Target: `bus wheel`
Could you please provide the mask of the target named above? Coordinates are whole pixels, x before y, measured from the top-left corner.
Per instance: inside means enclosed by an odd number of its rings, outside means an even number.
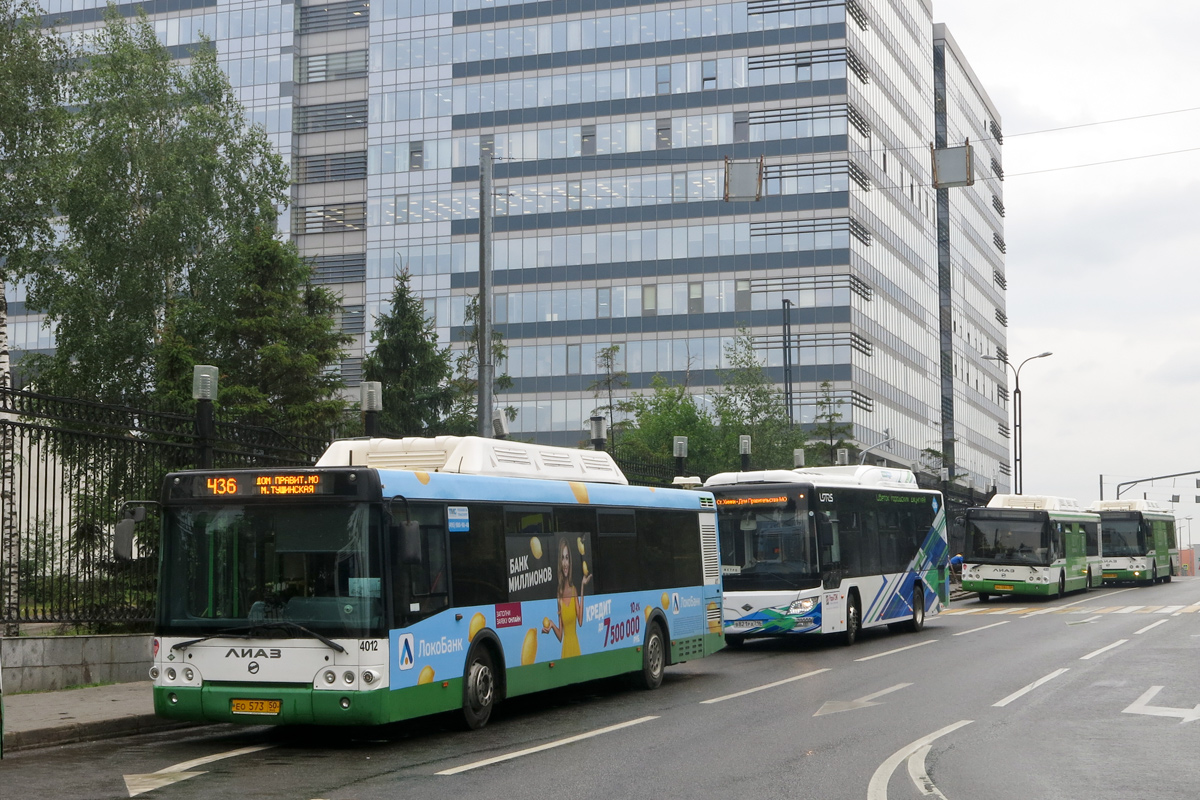
[[[978,599],[980,603],[985,603],[989,601],[990,595],[987,593],[980,592],[978,595]]]
[[[1147,585],[1153,585],[1158,583],[1157,566],[1156,562],[1152,566],[1152,573],[1149,581]]]
[[[908,630],[912,632],[919,632],[924,629],[925,621],[925,606],[923,589],[920,584],[914,584],[912,599],[913,617],[907,624]]]
[[[852,593],[847,599],[846,624],[846,629],[842,636],[842,643],[846,646],[851,646],[856,642],[860,627],[860,613],[857,595]]]
[[[1087,573],[1087,578],[1085,583],[1084,592],[1088,592],[1092,587],[1092,572],[1089,566]]]
[[[1058,597],[1060,598],[1064,596],[1066,591],[1065,575],[1066,574],[1060,571],[1060,576],[1058,584]]]
[[[662,684],[666,659],[666,649],[661,627],[658,622],[652,622],[648,629],[642,652],[643,658],[642,668],[637,678],[637,682],[640,687],[649,690],[657,689]]]
[[[725,639],[726,645],[732,649],[740,649],[744,647],[745,643],[745,636],[740,634],[726,634]]]
[[[1169,562],[1169,570],[1166,576],[1164,577],[1163,582],[1167,583],[1171,582],[1174,570],[1174,566],[1173,562]]]
[[[476,649],[469,662],[464,678],[463,719],[467,728],[473,730],[481,728],[488,722],[495,702],[495,676],[491,654],[485,645]]]

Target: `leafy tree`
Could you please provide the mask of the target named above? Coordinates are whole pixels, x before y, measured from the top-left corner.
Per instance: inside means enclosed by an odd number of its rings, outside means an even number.
[[[143,16],[129,24],[110,5],[103,26],[89,40],[73,99],[78,108],[64,153],[68,161],[65,189],[58,207],[63,219],[61,243],[50,259],[41,260],[31,274],[27,301],[56,324],[56,354],[30,358],[38,387],[55,393],[112,402],[141,403],[158,384],[156,348],[164,343],[177,304],[210,295],[216,307],[225,309],[236,302],[230,296],[241,282],[235,251],[259,229],[272,230],[288,186],[286,169],[261,128],[247,128],[243,112],[208,42],[202,42],[187,67],[174,62]]]
[[[821,384],[821,395],[818,396],[815,423],[813,430],[814,438],[822,443],[820,448],[821,456],[816,460],[831,465],[836,464],[836,450],[848,446],[844,439],[852,434],[853,428],[852,424],[839,422],[844,417],[839,409],[844,401],[833,396],[831,383],[826,381]],[[825,452],[826,442],[829,448]]]
[[[622,433],[622,454],[633,457],[673,458],[674,436],[688,436],[687,472],[706,476],[729,468],[721,463],[721,435],[712,417],[686,384],[669,384],[660,376],[654,376],[651,394],[640,393],[630,399],[633,424]]]
[[[237,276],[236,284],[222,294],[209,294],[206,282],[194,283],[204,299],[189,296],[177,299],[162,343],[156,350],[160,393],[177,398],[190,395],[193,363],[211,363],[221,368],[218,403],[224,409],[268,419],[297,430],[325,429],[339,423],[347,404],[336,394],[345,384],[335,369],[351,339],[338,328],[339,299],[328,290],[311,282],[311,267],[302,260],[291,243],[283,243],[262,227],[234,245],[224,273]]]
[[[752,437],[752,463],[760,468],[775,469],[791,469],[793,462],[793,450],[804,447],[806,437],[801,427],[790,425],[784,395],[768,377],[755,351],[753,337],[746,328],[741,328],[725,349],[725,358],[730,367],[722,372],[722,385],[713,398],[715,414],[721,435],[721,455],[724,469],[737,469],[740,465],[738,437],[746,434]]]
[[[374,351],[363,360],[363,380],[382,382],[382,428],[391,435],[422,437],[438,430],[442,419],[450,410],[455,399],[455,389],[450,383],[452,369],[450,349],[438,347],[434,321],[427,315],[423,301],[411,291],[409,273],[403,272],[397,276],[391,299],[391,310],[378,318],[371,340],[375,345]]]
[[[10,367],[5,286],[21,274],[54,237],[51,222],[53,205],[58,195],[62,164],[62,138],[66,129],[67,74],[63,68],[67,62],[68,47],[52,30],[42,28],[39,7],[29,0],[0,0],[0,390],[10,386]],[[1,576],[0,608],[15,608],[19,601],[18,551],[21,543],[15,500],[12,495],[16,455],[12,426],[0,426],[0,561],[7,566]],[[17,625],[11,623],[3,628],[5,635],[17,635]]]
[[[440,427],[445,434],[468,436],[478,434],[478,295],[467,298],[464,319],[465,346],[455,358],[455,374],[451,381],[454,397],[449,414],[443,419]],[[512,378],[500,370],[507,358],[507,347],[504,343],[502,334],[493,329],[492,340],[492,361],[495,366],[493,397],[513,386]],[[510,405],[503,408],[508,421],[516,419],[517,409]]]

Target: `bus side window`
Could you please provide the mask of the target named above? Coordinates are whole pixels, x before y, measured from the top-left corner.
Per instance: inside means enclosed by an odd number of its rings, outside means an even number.
[[[396,564],[396,580],[393,586],[393,600],[397,618],[411,624],[449,606],[448,582],[449,574],[446,553],[446,539],[443,507],[439,505],[424,505],[413,503],[410,517],[420,525],[421,552],[419,561],[409,562],[400,558],[399,525],[392,525],[393,558]]]
[[[822,567],[841,562],[841,555],[836,524],[836,517],[831,518],[831,514],[819,510],[816,514],[816,525],[818,540],[820,563]]]
[[[644,582],[641,578],[642,571],[639,567],[638,540],[634,513],[621,511],[601,511],[597,514],[598,530],[598,562],[595,592],[610,593],[639,590],[655,584]],[[623,565],[623,569],[606,569],[603,565],[619,565]]]
[[[453,601],[456,606],[490,605],[507,601],[506,564],[503,511],[499,505],[472,504],[468,508],[468,530],[450,531],[450,558]]]

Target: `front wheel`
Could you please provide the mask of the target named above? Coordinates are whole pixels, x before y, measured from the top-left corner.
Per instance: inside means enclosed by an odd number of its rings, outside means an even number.
[[[988,602],[990,598],[990,594],[981,592],[978,595],[978,599],[980,603],[984,603]]]
[[[920,584],[914,584],[912,600],[913,617],[908,623],[907,628],[912,632],[919,632],[924,629],[925,621],[925,605],[923,589]]]
[[[846,629],[842,636],[842,643],[846,646],[851,646],[856,642],[861,623],[857,596],[852,595],[847,598],[848,605],[846,615]]]
[[[1087,578],[1085,583],[1084,592],[1088,592],[1092,587],[1093,583],[1092,573],[1089,567],[1087,574]]]
[[[1152,565],[1152,573],[1147,585],[1153,585],[1158,583],[1157,565],[1156,563]]]
[[[486,647],[480,647],[472,656],[464,676],[463,721],[467,728],[473,730],[481,728],[487,724],[494,706],[496,697],[495,674],[491,655]]]
[[[643,648],[643,666],[637,678],[638,684],[643,688],[649,690],[657,689],[663,681],[666,659],[666,651],[665,642],[660,625],[656,622],[651,624],[647,632]]]
[[[740,649],[744,647],[746,638],[745,635],[739,634],[726,634],[725,639],[726,645],[732,649]]]
[[[1058,597],[1060,598],[1064,596],[1066,591],[1065,574],[1066,573],[1060,572],[1060,577],[1058,583]]]
[[[1166,576],[1164,577],[1163,582],[1167,583],[1171,582],[1174,570],[1174,565],[1172,561],[1169,565],[1169,570]]]

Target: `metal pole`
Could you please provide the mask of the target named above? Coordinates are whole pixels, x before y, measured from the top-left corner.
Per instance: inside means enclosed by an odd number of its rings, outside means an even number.
[[[480,150],[480,237],[479,286],[477,326],[478,340],[478,435],[489,439],[492,435],[493,380],[492,345],[492,226],[493,208],[492,173],[493,158],[490,150]]]
[[[1021,420],[1021,391],[1019,387],[1019,369],[1016,374],[1014,393],[1014,482],[1015,495],[1022,495],[1022,443]]]
[[[792,386],[791,339],[790,310],[792,303],[785,297],[782,302],[784,314],[783,330],[785,397],[789,422],[789,427],[794,427],[793,394]]]

